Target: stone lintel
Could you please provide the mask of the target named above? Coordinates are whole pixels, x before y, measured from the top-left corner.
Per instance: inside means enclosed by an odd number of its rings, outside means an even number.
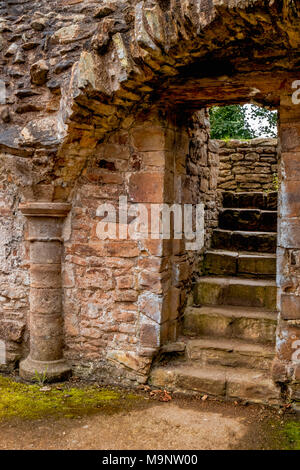
[[[19,208],[23,215],[30,217],[66,217],[71,208],[71,204],[58,202],[28,202],[19,204]]]

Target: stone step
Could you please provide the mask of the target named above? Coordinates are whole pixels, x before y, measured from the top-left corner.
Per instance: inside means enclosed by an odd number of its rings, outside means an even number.
[[[256,252],[275,253],[276,251],[277,237],[277,233],[273,232],[258,232],[238,231],[234,231],[219,229],[214,229],[212,237],[212,248],[239,251],[249,251]]]
[[[260,307],[272,310],[276,310],[276,284],[274,280],[230,277],[213,277],[208,276],[200,278],[194,289],[194,301],[196,305],[228,305],[239,306]]]
[[[276,255],[274,254],[238,252],[226,250],[207,250],[204,255],[204,274],[223,275],[229,275],[233,276],[237,275],[242,276],[262,276],[275,277],[276,273]]]
[[[241,231],[252,231],[275,232],[277,231],[277,211],[269,211],[257,209],[247,209],[229,208],[225,208],[220,210],[219,215],[219,228],[222,229],[234,231],[236,230]]]
[[[153,386],[171,391],[184,393],[190,395],[206,394],[212,396],[216,396],[227,400],[240,399],[255,403],[264,403],[270,405],[280,403],[280,389],[273,382],[265,371],[259,371],[242,368],[234,368],[218,366],[203,366],[196,364],[185,363],[180,365],[173,364],[163,367],[158,366],[152,370],[149,381]]]
[[[268,192],[270,193],[262,192],[242,192],[222,191],[223,201],[223,208],[247,208],[267,210],[277,210],[277,192]]]
[[[251,342],[270,344],[275,342],[275,338],[277,323],[277,313],[275,312],[253,307],[242,308],[229,305],[215,306],[191,307],[186,308],[184,315],[183,322],[184,335],[193,336],[201,336],[217,338],[233,338],[240,339]]]
[[[216,338],[207,337],[203,338],[191,339],[186,342],[186,351],[187,359],[197,361],[203,365],[218,365],[232,367],[241,367],[253,369],[271,370],[271,363],[275,354],[275,346],[271,345],[255,344],[236,339]]]

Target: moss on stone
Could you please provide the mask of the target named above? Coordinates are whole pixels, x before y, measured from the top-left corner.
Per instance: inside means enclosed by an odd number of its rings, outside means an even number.
[[[285,425],[283,429],[284,436],[286,440],[287,443],[286,448],[290,450],[300,450],[300,422],[292,421],[288,421]]]
[[[74,418],[78,416],[94,414],[101,411],[112,413],[129,406],[134,400],[138,400],[142,397],[132,394],[123,394],[117,390],[101,389],[96,386],[71,387],[69,384],[48,387],[44,392],[39,385],[28,385],[23,383],[19,383],[9,378],[0,376],[0,421],[14,418],[27,419],[37,419],[51,416],[55,417]]]
[[[281,421],[277,419],[272,419],[267,421],[265,425],[265,431],[267,438],[268,448],[275,450],[300,450],[300,422],[289,418],[286,418]]]

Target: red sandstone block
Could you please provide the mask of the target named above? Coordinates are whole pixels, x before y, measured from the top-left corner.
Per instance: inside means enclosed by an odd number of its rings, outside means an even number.
[[[178,318],[179,312],[181,294],[181,290],[175,287],[171,287],[170,291],[169,292],[169,302],[168,300],[169,308],[169,313],[168,318],[171,320]]]
[[[88,199],[117,199],[122,194],[122,190],[119,184],[105,184],[100,186],[95,184],[85,184],[80,187],[79,191],[79,195],[82,201],[86,201]]]
[[[44,288],[43,289],[39,288],[35,289],[32,285],[30,291],[29,297],[30,295],[30,308],[31,312],[50,314],[61,311],[61,290],[59,287],[58,289]]]
[[[61,314],[54,315],[36,314],[32,313],[30,316],[30,332],[32,336],[39,337],[56,337],[60,335],[62,330],[63,322]]]
[[[122,311],[123,310],[118,310],[114,308],[113,311],[111,311],[112,318],[117,322],[127,323],[131,323],[135,321],[136,320],[136,316],[134,313],[130,312]]]
[[[99,160],[99,156],[100,157],[104,159],[122,159],[126,160],[129,159],[130,155],[130,147],[128,143],[126,144],[128,145],[123,145],[120,143],[105,143],[100,146],[99,149],[97,147],[97,156]],[[128,135],[126,135],[125,140],[128,140]]]
[[[71,315],[64,313],[64,331],[66,336],[69,337],[74,337],[78,338],[80,334],[79,323],[77,318],[75,315]]]
[[[281,317],[285,320],[300,320],[300,296],[287,294],[282,294],[281,297],[281,305],[280,309],[281,313]]]
[[[51,242],[43,242],[35,241],[30,244],[30,259],[32,263],[55,264],[61,263],[61,249],[62,251],[61,243],[53,241]]]
[[[159,127],[139,127],[141,128],[136,128],[132,130],[131,134],[134,147],[139,151],[157,151],[164,150],[165,146],[165,132],[163,128]]]
[[[155,347],[159,346],[160,339],[159,338],[159,328],[157,325],[147,324],[142,324],[141,328],[140,329],[140,343],[142,347],[151,347],[155,348]]]
[[[76,272],[75,283],[79,288],[98,288],[102,290],[109,290],[113,288],[113,278],[111,270],[104,268],[98,268],[94,267],[92,268],[88,268],[81,271],[77,268]]]
[[[90,242],[89,247],[93,249],[95,253],[99,256],[106,256],[130,258],[137,257],[139,254],[139,249],[137,241],[131,241],[123,240],[125,241],[105,240],[107,241]]]
[[[278,244],[280,247],[287,248],[300,248],[300,219],[296,219],[282,219],[279,225]]]
[[[30,355],[32,359],[40,361],[52,361],[61,359],[62,355],[62,350],[64,341],[63,334],[52,337],[45,337],[35,336],[31,335],[30,340]]]
[[[300,382],[300,364],[297,364],[295,368],[294,377],[297,382]],[[300,361],[300,356],[299,359]]]
[[[300,151],[300,124],[292,123],[288,124],[281,124],[280,129],[280,136],[282,152],[293,152]]]
[[[72,256],[73,255],[67,255],[65,258],[65,262],[68,263],[75,264],[81,266],[86,266],[89,264],[92,266],[94,264],[92,264],[89,259],[89,263],[88,263],[87,259],[76,255]],[[103,260],[101,257],[101,265],[103,264]]]
[[[162,297],[154,293],[148,292],[143,292],[139,297],[138,304],[140,311],[144,315],[157,323],[162,323],[162,317],[163,301]]]
[[[145,251],[151,255],[160,257],[167,256],[171,254],[172,254],[172,240],[164,240],[148,239],[144,239],[146,240],[142,240],[139,242],[141,249],[141,251]]]
[[[133,276],[131,275],[126,275],[124,276],[123,276],[116,278],[116,285],[118,289],[131,289],[133,286]]]
[[[282,176],[284,179],[288,179],[300,181],[300,152],[282,152],[281,157],[281,166]]]
[[[60,287],[62,282],[61,277],[61,264],[51,264],[47,265],[37,264],[32,264],[30,268],[30,272],[31,284],[32,287],[43,288],[56,288]]]
[[[112,241],[106,241],[105,243],[105,247],[107,254],[107,256],[116,256],[128,258],[135,257],[139,255],[139,251],[138,244],[136,241],[126,241],[128,240],[120,241],[116,241],[110,240]]]
[[[282,322],[279,326],[279,334],[277,344],[278,358],[282,361],[292,362],[295,358],[295,354],[299,359],[299,354],[296,353],[299,348],[298,341],[300,341],[300,327],[292,326]]]
[[[105,258],[98,258],[100,262],[101,259],[102,266],[104,263],[106,267],[115,268],[120,268],[128,270],[135,266],[136,264],[135,260],[125,258],[115,257],[109,257]],[[94,260],[90,260],[91,262]]]
[[[128,147],[128,146],[130,143],[129,138],[129,134],[127,130],[123,130],[125,131],[120,131],[109,135],[108,142],[113,144],[117,144],[119,145]],[[99,148],[101,149],[103,144],[100,144]]]
[[[60,239],[61,237],[63,218],[60,219],[47,217],[30,217],[30,221],[27,224],[27,228],[25,232],[25,238],[28,240],[45,240],[47,241],[53,239]]]
[[[0,336],[1,338],[5,338],[6,341],[10,340],[11,341],[17,342],[21,341],[25,328],[25,323],[14,320],[6,320],[4,319],[0,321]]]
[[[132,290],[125,290],[117,291],[117,289],[114,293],[115,301],[118,302],[133,302],[137,301],[138,297],[138,292],[134,290],[130,289]]]
[[[82,328],[81,331],[81,335],[87,338],[93,338],[97,339],[101,337],[101,332],[99,329],[93,328]]]
[[[147,271],[143,270],[139,275],[139,284],[141,288],[146,288],[150,291],[159,294],[163,292],[162,282],[161,280],[161,276],[160,274],[156,272]]]
[[[119,328],[119,332],[121,333],[128,334],[135,334],[136,332],[136,326],[132,324],[128,324],[124,323],[125,324],[120,324]]]
[[[114,184],[120,185],[124,183],[124,178],[122,174],[118,173],[106,173],[102,172],[101,174],[98,174],[98,181],[103,184]]]
[[[167,161],[170,160],[170,152],[162,150],[158,151],[156,151],[140,152],[141,159],[143,166],[158,167],[163,168],[167,165]]]
[[[292,180],[284,180],[281,187],[280,208],[280,213],[283,218],[298,217],[300,213],[300,180],[296,181]]]
[[[139,172],[131,174],[129,181],[129,197],[130,201],[135,202],[163,203],[164,199],[164,174],[159,172],[149,172],[141,173]]]
[[[275,382],[282,382],[282,383],[286,382],[288,376],[287,365],[283,362],[276,360],[275,360],[272,365],[272,377]]]
[[[62,270],[62,283],[63,287],[73,287],[74,285],[74,274],[73,267],[70,265],[65,265],[63,269]],[[84,267],[84,264],[83,265]]]
[[[158,257],[153,257],[149,256],[147,257],[142,257],[144,258],[139,257],[138,262],[138,267],[149,271],[157,272],[161,272],[161,270],[165,269],[165,268],[168,263],[168,259],[166,259]]]

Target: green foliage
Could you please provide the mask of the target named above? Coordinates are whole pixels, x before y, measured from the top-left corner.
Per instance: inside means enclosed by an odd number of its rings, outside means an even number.
[[[246,120],[246,109],[241,106],[237,105],[228,105],[230,106],[219,107],[217,106],[210,109],[211,138],[216,139],[250,139],[254,137],[250,127]]]
[[[274,190],[278,192],[279,190],[279,182],[278,175],[279,174],[275,173],[273,175],[273,184]]]
[[[252,105],[250,108],[249,114],[251,118],[256,120],[258,124],[258,131],[255,132],[255,137],[259,137],[263,134],[269,137],[277,137],[277,125],[278,113],[275,111],[271,111],[267,109]]]
[[[34,380],[38,385],[43,386],[44,384],[47,380],[47,367],[46,370],[41,374],[37,372],[39,371],[35,371],[35,374],[33,378],[33,382]]]
[[[276,124],[277,126],[277,112],[267,110],[267,109],[252,105],[240,106],[242,105],[230,105],[221,107],[215,106],[210,109],[211,138],[216,139],[250,139],[263,136],[276,137],[277,133]],[[253,128],[253,122],[257,123]]]

